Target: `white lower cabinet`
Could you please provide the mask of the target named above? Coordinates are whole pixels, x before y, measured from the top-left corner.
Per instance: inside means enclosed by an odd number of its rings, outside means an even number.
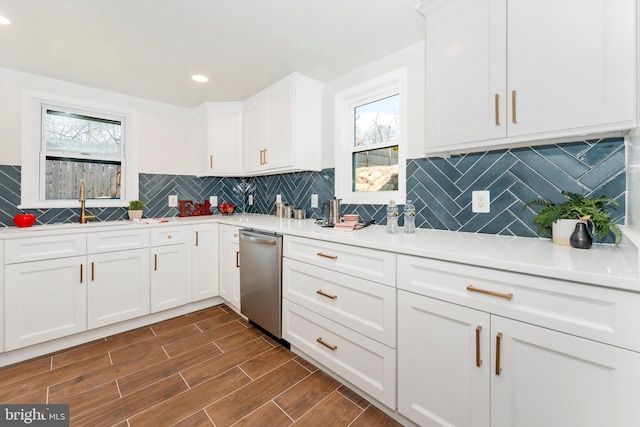
[[[150,296],[151,312],[156,312],[186,304],[190,299],[191,278],[188,263],[188,249],[187,242],[191,231],[189,226],[173,226],[171,227],[161,227],[151,230],[151,255]]]
[[[88,255],[87,299],[88,329],[97,328],[148,314],[150,310],[149,295],[148,248]]]
[[[88,257],[87,273],[88,329],[100,327],[149,314],[150,310],[149,293],[149,230],[129,229],[90,233],[86,234]]]
[[[191,301],[196,301],[217,296],[219,295],[219,250],[218,246],[219,234],[218,224],[201,224],[192,226],[191,247],[191,270],[192,278]]]
[[[283,299],[283,337],[294,346],[321,363],[329,369],[367,393],[390,408],[395,408],[395,381],[396,353],[395,349],[382,344],[285,299]]]
[[[629,349],[636,344],[632,337],[620,337],[618,342],[626,348],[599,342],[595,338],[613,339],[587,327],[576,328],[566,323],[578,323],[570,300],[563,306],[554,303],[557,298],[569,298],[563,285],[573,287],[574,301],[595,304],[605,296],[597,289],[577,284],[550,282],[555,288],[545,290],[545,285],[523,275],[516,277],[509,273],[413,257],[398,256],[398,299],[398,408],[400,413],[422,426],[561,427],[623,427],[637,425],[640,415],[637,399],[640,393],[640,353]],[[618,303],[625,298],[624,292],[607,289],[610,322],[624,306]],[[579,323],[595,328],[598,312],[583,311]],[[532,324],[528,314],[536,306],[535,314],[546,327]],[[582,337],[561,330],[582,331]],[[556,318],[556,331],[552,326],[551,318]],[[505,289],[512,280],[512,289]],[[635,295],[629,294],[627,299],[632,300]]]
[[[285,235],[283,267],[283,338],[289,342],[294,350],[300,351],[321,363],[325,367],[389,408],[396,409],[396,323],[395,254],[364,248]]]
[[[490,314],[399,290],[398,295],[398,411],[422,426],[486,427],[490,425],[490,351],[489,347],[490,325]]]
[[[87,327],[87,285],[85,269],[86,257],[83,255],[71,257],[5,265],[5,350],[7,351],[85,331]]]
[[[240,276],[239,269],[240,263],[239,240],[239,227],[220,224],[219,231],[219,254],[220,258],[219,285],[219,290],[220,296],[233,306],[236,310],[240,311]]]

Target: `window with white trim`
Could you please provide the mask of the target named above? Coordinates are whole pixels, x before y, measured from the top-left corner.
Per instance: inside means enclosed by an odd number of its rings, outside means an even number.
[[[335,179],[336,197],[341,198],[343,203],[364,204],[387,204],[389,200],[404,201],[406,193],[406,181],[405,168],[406,150],[404,142],[405,116],[404,99],[405,69],[400,69],[340,92],[336,94],[336,168]]]
[[[24,100],[23,150],[22,193],[22,208],[61,208],[78,206],[80,181],[85,180],[85,193],[88,206],[103,207],[126,206],[129,199],[138,199],[138,179],[133,152],[132,131],[134,113],[123,108],[98,106],[78,101],[62,100],[58,98],[28,94]]]

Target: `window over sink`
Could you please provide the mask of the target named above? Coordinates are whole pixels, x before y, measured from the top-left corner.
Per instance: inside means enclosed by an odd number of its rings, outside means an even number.
[[[80,100],[63,99],[56,96],[28,93],[23,96],[23,134],[22,197],[21,208],[61,208],[78,206],[79,187],[81,179],[85,181],[87,205],[98,207],[127,206],[127,200],[138,198],[138,181],[134,145],[135,112],[125,107],[96,105]]]

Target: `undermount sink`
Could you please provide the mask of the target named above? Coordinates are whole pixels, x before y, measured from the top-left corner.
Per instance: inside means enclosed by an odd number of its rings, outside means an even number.
[[[103,227],[132,225],[137,224],[133,221],[129,220],[116,220],[114,221],[91,221],[84,224],[76,223],[68,223],[46,224],[38,226],[36,227],[43,230],[50,229],[57,229],[61,228],[70,229],[100,228]]]

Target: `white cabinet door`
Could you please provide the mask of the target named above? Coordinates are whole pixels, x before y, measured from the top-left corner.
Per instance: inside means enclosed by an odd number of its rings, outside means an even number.
[[[582,427],[625,426],[637,425],[640,418],[640,407],[637,400],[640,395],[640,353],[634,352],[493,315],[491,321],[493,351],[491,359],[491,423],[492,427],[555,427],[578,426]],[[496,338],[498,334],[502,334],[498,345]],[[498,350],[500,362],[497,367]]]
[[[506,137],[506,102],[504,98],[506,89],[506,0],[463,0],[450,3],[426,15],[426,142],[428,150],[437,151],[438,147],[468,142]]]
[[[224,299],[239,311],[240,309],[240,294],[239,271],[240,260],[239,243],[239,228],[226,225],[220,225],[220,244],[219,248],[220,254],[220,281],[219,286],[220,292],[220,296]]]
[[[269,103],[268,146],[264,156],[264,165],[265,169],[270,169],[286,167],[294,165],[294,141],[293,137],[294,119],[294,113],[293,109],[294,105],[293,92],[295,88],[291,85],[285,85],[279,87],[270,94]]]
[[[268,142],[269,105],[267,99],[259,98],[246,103],[244,108],[243,121],[245,135],[244,136],[244,167],[246,172],[257,172],[264,169],[265,148],[267,150]]]
[[[191,300],[195,301],[213,297],[219,295],[219,254],[218,243],[219,237],[218,224],[201,224],[199,225],[194,225],[192,229],[193,234],[192,239],[191,264],[192,282]]]
[[[88,255],[88,298],[88,327],[91,329],[149,314],[150,310],[149,271],[149,248]]]
[[[515,110],[517,123],[510,117],[508,135],[514,136],[579,128],[635,120],[635,24],[636,14],[633,0],[592,0],[588,1],[566,0],[508,0],[508,111],[512,114]],[[514,90],[516,106],[512,105]]]
[[[490,314],[404,291],[398,291],[398,411],[422,426],[436,426],[481,427],[490,425],[490,347]]]
[[[85,265],[85,255],[58,259],[15,264],[5,266],[5,347],[7,351],[85,331],[87,327],[87,281]]]
[[[152,266],[150,280],[150,296],[151,312],[156,312],[186,304],[190,298],[190,290],[191,282],[188,267],[188,250],[186,244],[178,244],[174,245],[159,246],[151,248],[152,256]]]
[[[207,174],[215,176],[241,175],[243,171],[242,164],[242,103],[226,102],[224,103],[204,103],[206,121],[205,119],[207,153],[206,166]]]

